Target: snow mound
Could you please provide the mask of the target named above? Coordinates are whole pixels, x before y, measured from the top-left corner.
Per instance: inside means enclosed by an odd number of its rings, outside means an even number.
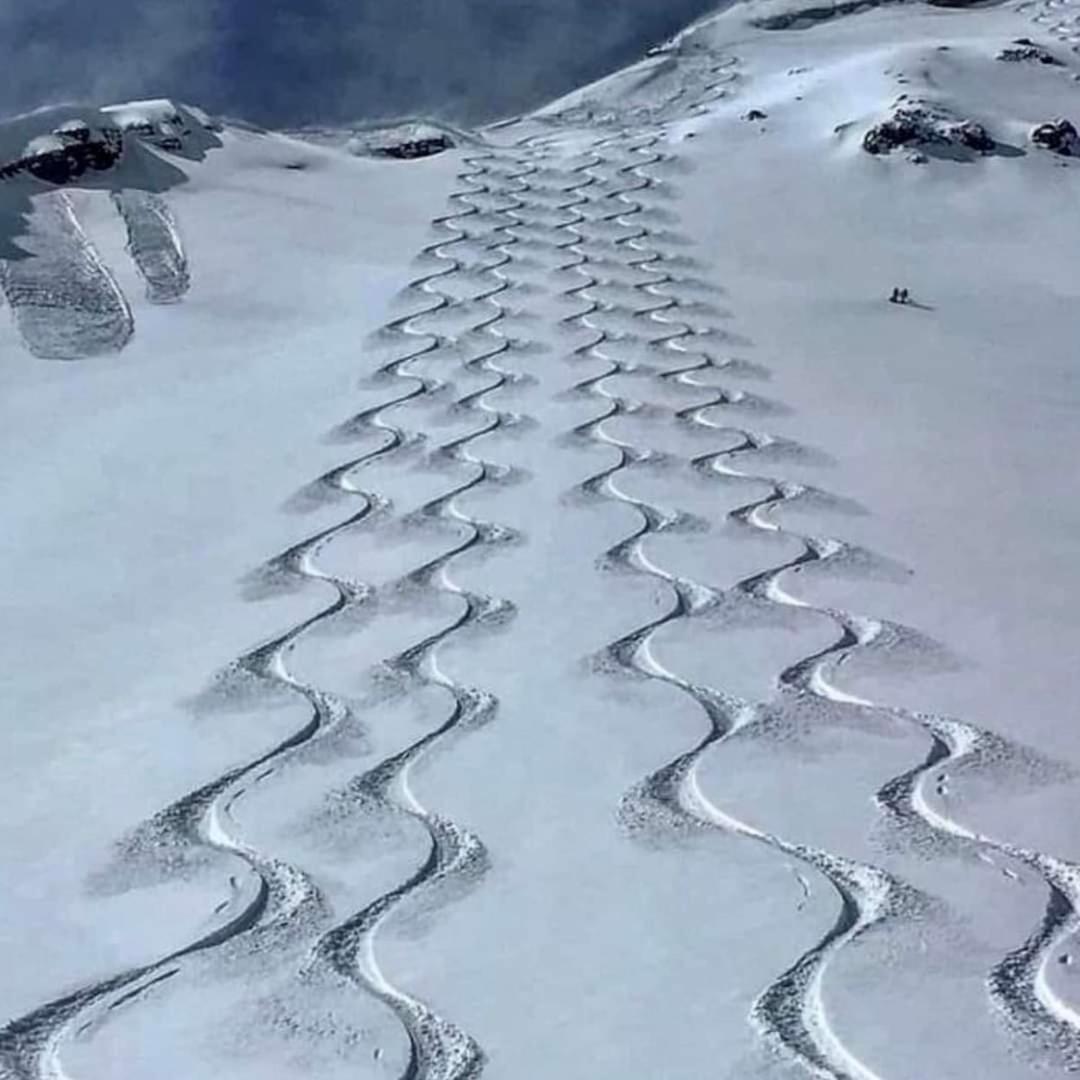
[[[437,155],[457,146],[477,142],[477,135],[432,120],[406,120],[397,124],[338,128],[305,128],[289,131],[292,137],[332,149],[343,151],[351,156],[389,159],[408,160]]]
[[[104,107],[103,112],[122,130],[157,148],[192,159],[200,160],[208,150],[221,144],[216,136],[222,129],[221,123],[213,120],[202,110],[192,106],[177,104],[168,99],[152,99]]]

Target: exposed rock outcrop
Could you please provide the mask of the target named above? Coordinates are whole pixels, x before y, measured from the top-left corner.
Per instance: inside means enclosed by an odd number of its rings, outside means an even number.
[[[976,121],[956,117],[940,106],[925,102],[910,102],[897,105],[889,117],[868,129],[863,138],[863,150],[873,155],[887,154],[898,148],[918,149],[937,156],[962,157],[972,153],[985,154],[994,152],[999,146],[984,126]]]
[[[0,181],[27,174],[49,184],[62,185],[75,182],[90,171],[103,172],[117,165],[125,154],[125,139],[132,138],[164,151],[190,158],[200,159],[210,147],[222,145],[216,134],[222,127],[201,111],[164,100],[108,106],[104,109],[72,107],[72,112],[81,113],[64,120],[65,106],[43,112],[40,126],[22,149],[13,155],[14,146],[5,148],[6,161],[0,160]],[[34,132],[35,124],[22,137]]]
[[[1030,137],[1032,143],[1038,146],[1064,156],[1080,157],[1080,136],[1072,122],[1066,119],[1060,118],[1036,126],[1032,131]]]
[[[410,159],[429,156],[443,152],[455,145],[447,134],[441,134],[433,137],[416,139],[373,149],[372,153],[376,156],[404,159]]]
[[[1062,62],[1048,50],[1026,38],[1018,38],[1013,41],[1012,46],[1004,49],[998,54],[997,59],[1001,61],[1018,63],[1023,62],[1034,62],[1054,66],[1063,66]]]
[[[220,145],[217,135],[222,129],[222,125],[197,108],[177,104],[168,99],[155,99],[110,106],[102,110],[122,131],[157,149],[194,159],[202,159],[207,150]]]
[[[457,143],[453,133],[439,126],[425,123],[409,123],[403,125],[357,132],[352,135],[346,144],[346,149],[354,155],[407,160],[431,156],[453,148]]]
[[[61,125],[49,133],[32,139],[18,159],[0,166],[0,179],[8,179],[21,173],[28,173],[40,180],[59,185],[68,183],[84,175],[88,170],[103,171],[113,166],[123,154],[123,135],[119,128],[106,124],[96,128],[82,120],[72,120]]]

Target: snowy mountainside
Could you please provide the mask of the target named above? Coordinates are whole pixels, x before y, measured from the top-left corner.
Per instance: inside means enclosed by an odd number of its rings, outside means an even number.
[[[232,1078],[725,1077],[765,1080],[1005,1080],[1068,1075],[1080,1065],[1080,748],[1074,735],[1080,511],[1072,492],[1080,414],[1075,220],[1080,167],[1067,126],[1080,120],[1080,8],[1064,1],[977,7],[769,2],[719,10],[621,70],[529,114],[474,132],[430,120],[271,132],[165,101],[45,110],[0,127],[2,444],[8,461],[2,590],[14,631],[0,640],[11,723],[0,760],[0,966],[0,1076],[4,1080],[218,1074]]]

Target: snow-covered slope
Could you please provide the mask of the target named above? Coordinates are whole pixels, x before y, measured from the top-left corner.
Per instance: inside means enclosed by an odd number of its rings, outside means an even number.
[[[995,1080],[1067,1074],[1080,1066],[1077,678],[1077,381],[1076,158],[1031,138],[1042,123],[1080,119],[1080,9],[1059,2],[962,10],[909,4],[800,9],[788,1],[739,5],[691,28],[638,64],[517,121],[473,134],[435,127],[272,135],[161,102],[34,114],[4,129],[2,279],[11,310],[2,325],[6,628],[0,652],[9,717],[2,760],[0,1075],[14,1079],[216,1075],[231,1077],[825,1077],[837,1080]],[[50,173],[78,145],[120,148],[57,185]]]

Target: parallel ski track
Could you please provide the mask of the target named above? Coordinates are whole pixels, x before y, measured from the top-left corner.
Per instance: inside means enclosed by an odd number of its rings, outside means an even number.
[[[810,695],[836,707],[871,709],[928,732],[932,749],[921,765],[882,787],[876,798],[880,809],[899,823],[916,817],[937,835],[967,843],[978,853],[996,852],[1024,864],[1044,880],[1049,892],[1047,911],[1039,927],[989,973],[988,989],[995,1006],[1019,1029],[1062,1052],[1071,1068],[1080,1062],[1080,1012],[1055,992],[1047,977],[1053,952],[1080,929],[1080,866],[975,831],[934,808],[926,793],[933,776],[948,768],[973,764],[1000,751],[1004,744],[998,736],[957,720],[880,705],[838,689],[831,678],[835,668],[856,650],[884,645],[889,636],[903,636],[905,628],[834,608],[812,606],[783,589],[782,577],[801,566],[841,558],[851,550],[845,542],[829,537],[804,536],[775,524],[768,515],[783,504],[825,493],[735,468],[732,462],[781,444],[774,437],[725,424],[722,429],[741,438],[741,444],[692,461],[697,469],[768,486],[769,494],[730,513],[733,522],[766,532],[780,532],[799,541],[803,550],[792,560],[736,583],[732,590],[759,602],[813,610],[835,621],[839,632],[834,644],[786,668],[777,679],[781,693]],[[832,931],[759,997],[752,1018],[766,1036],[819,1076],[847,1080],[874,1080],[876,1073],[848,1051],[829,1027],[821,996],[821,982],[828,957],[874,924],[918,908],[918,896],[882,869],[838,859],[834,854],[798,846],[730,818],[711,803],[698,786],[695,766],[707,747],[754,723],[757,713],[750,703],[736,702],[713,688],[693,685],[661,665],[648,649],[651,636],[669,621],[690,618],[714,604],[718,594],[698,582],[678,578],[651,561],[643,548],[648,537],[677,524],[678,516],[626,495],[615,482],[616,473],[643,459],[643,453],[604,434],[603,423],[633,407],[604,389],[604,380],[625,368],[612,360],[607,371],[577,385],[606,398],[608,410],[585,427],[597,440],[618,446],[620,461],[585,484],[636,508],[644,524],[608,556],[669,585],[675,601],[664,615],[613,644],[608,655],[620,665],[680,688],[700,704],[709,724],[703,740],[636,788],[624,810],[634,813],[634,801],[646,796],[669,811],[756,838],[819,869],[841,896],[841,914]],[[647,257],[626,263],[658,274],[656,280],[634,287],[662,302],[636,312],[652,322],[667,323],[664,312],[678,312],[677,279],[663,268],[663,253],[647,252]],[[742,392],[715,389],[712,399],[677,413],[680,420],[716,428],[704,415],[714,405],[740,405]],[[589,309],[574,318],[596,331],[596,339],[581,351],[603,360],[607,333],[597,324],[600,305],[591,300]],[[672,333],[650,340],[651,345],[684,353],[694,334],[688,324],[673,322]],[[694,385],[693,373],[721,367],[703,350],[696,362],[660,374]],[[597,283],[583,255],[578,266],[587,281],[567,293],[589,301],[589,288]],[[635,248],[645,238],[640,231],[618,242]]]
[[[731,69],[738,63],[736,58],[726,54],[718,54],[693,42],[686,36],[681,41],[670,44],[668,53],[658,62],[670,64],[679,81],[678,89],[654,102],[640,102],[627,105],[621,102],[588,99],[556,112],[541,114],[541,119],[563,125],[594,128],[606,126],[625,132],[630,127],[641,129],[708,114],[710,105],[727,94],[727,86],[738,77]]]
[[[924,763],[885,785],[876,796],[880,809],[900,824],[916,818],[937,835],[967,844],[983,856],[992,851],[1023,863],[1045,881],[1049,895],[1046,915],[1027,940],[995,966],[987,981],[993,1003],[1016,1027],[1061,1051],[1073,1068],[1080,1059],[1080,1013],[1056,993],[1046,977],[1052,953],[1080,929],[1080,866],[975,831],[934,808],[925,789],[944,768],[975,763],[1006,747],[999,737],[957,720],[880,705],[840,690],[832,681],[833,670],[858,649],[887,646],[889,636],[903,637],[905,628],[834,608],[810,605],[785,591],[783,575],[807,564],[841,558],[853,549],[839,539],[795,533],[771,521],[769,515],[783,504],[826,495],[809,487],[734,468],[740,457],[772,449],[799,450],[792,443],[726,423],[715,426],[704,415],[712,406],[740,404],[748,395],[696,382],[695,373],[723,368],[703,349],[695,361],[658,375],[714,391],[714,397],[675,414],[684,422],[722,430],[742,440],[736,446],[695,459],[692,466],[710,474],[767,485],[767,495],[732,511],[729,519],[745,527],[798,539],[803,549],[794,559],[740,581],[729,591],[758,602],[811,610],[833,620],[839,633],[832,645],[791,665],[777,676],[781,694],[814,696],[833,707],[872,710],[925,731],[931,737],[931,749]],[[609,559],[667,584],[674,597],[668,612],[609,646],[608,658],[618,666],[673,685],[695,699],[708,718],[708,730],[700,742],[635,788],[624,801],[623,814],[634,819],[650,802],[684,824],[710,824],[754,838],[817,868],[832,884],[841,899],[841,913],[830,933],[759,996],[751,1016],[765,1037],[817,1075],[840,1080],[877,1080],[877,1074],[845,1048],[829,1025],[821,995],[822,978],[830,956],[875,924],[917,911],[920,897],[888,872],[769,835],[720,811],[697,786],[696,765],[706,749],[756,722],[759,708],[706,686],[695,685],[663,667],[650,651],[650,638],[666,623],[695,616],[718,602],[718,592],[700,583],[673,575],[650,559],[644,549],[648,537],[678,525],[680,514],[638,500],[618,489],[617,474],[651,455],[605,434],[603,423],[637,407],[604,389],[604,381],[629,369],[604,353],[603,306],[588,295],[600,280],[589,271],[590,257],[572,244],[583,283],[565,293],[590,305],[571,319],[594,331],[595,338],[576,353],[609,362],[606,370],[577,384],[575,389],[605,398],[608,407],[578,432],[619,450],[616,464],[586,481],[582,488],[633,506],[642,517],[642,527],[607,554]],[[648,345],[685,354],[695,332],[688,324],[665,319],[665,313],[678,314],[677,277],[663,269],[664,253],[649,249],[626,265],[656,274],[653,280],[632,287],[660,302],[635,311],[640,317],[669,326],[670,332],[648,339]],[[643,206],[633,195],[652,186],[641,169],[662,160],[658,154],[637,166],[620,168],[644,181],[620,194],[630,207],[618,220],[632,229],[631,219]],[[641,251],[650,234],[644,226],[615,243]],[[660,137],[632,150],[640,154],[655,145]]]
[[[444,345],[446,340],[417,326],[424,317],[449,307],[454,299],[438,291],[435,283],[465,266],[443,250],[469,235],[455,223],[479,213],[467,197],[486,188],[474,182],[486,172],[477,159],[466,159],[470,170],[458,177],[468,188],[451,196],[466,208],[433,221],[457,235],[430,245],[422,252],[449,264],[410,283],[434,299],[432,306],[387,324],[387,331],[425,342],[380,370],[416,383],[407,392],[355,415],[342,429],[350,435],[373,429],[388,436],[379,446],[340,465],[318,479],[315,486],[361,497],[363,506],[340,523],[319,531],[268,562],[270,573],[328,584],[336,595],[328,605],[275,638],[236,659],[234,672],[297,694],[310,705],[310,716],[301,728],[263,754],[230,770],[162,811],[141,829],[160,848],[204,847],[231,855],[243,861],[259,883],[252,898],[231,920],[196,941],[161,958],[76,989],[0,1028],[0,1077],[4,1080],[67,1080],[59,1057],[62,1039],[73,1027],[85,1028],[116,1006],[178,972],[182,959],[242,939],[256,945],[271,945],[303,925],[325,921],[328,911],[317,886],[299,869],[254,849],[239,836],[229,811],[250,784],[261,782],[303,748],[340,727],[350,710],[340,697],[294,678],[285,660],[303,634],[351,606],[362,604],[374,592],[367,586],[319,569],[314,558],[322,545],[389,508],[388,500],[354,486],[351,473],[415,441],[405,430],[386,421],[385,413],[421,396],[433,394],[442,384],[408,374],[408,363]],[[417,679],[446,687],[455,698],[454,712],[442,727],[369,774],[385,778],[386,797],[396,781],[403,809],[424,821],[432,839],[432,854],[419,873],[380,902],[384,913],[432,876],[443,876],[482,851],[477,841],[452,823],[423,811],[405,785],[405,767],[440,736],[495,706],[488,695],[459,686],[437,669],[433,650],[438,642],[498,607],[492,601],[466,593],[449,581],[444,565],[467,548],[498,539],[498,529],[467,517],[454,507],[454,499],[498,474],[498,468],[470,457],[466,444],[510,421],[509,414],[494,413],[485,427],[443,448],[445,455],[480,467],[477,475],[424,509],[468,526],[471,535],[463,544],[414,573],[414,580],[461,596],[467,609],[452,626],[420,644],[397,662]],[[419,1021],[407,1025],[415,1049],[408,1080],[446,1080],[473,1075],[469,1068],[437,1069],[427,1026],[449,1027],[427,1010]],[[498,336],[495,325],[503,315],[495,297],[510,284],[497,269],[511,258],[503,248],[513,238],[497,235],[488,245],[500,258],[487,271],[499,278],[494,287],[474,300],[489,300],[495,309],[491,318],[471,329]],[[511,376],[498,370],[492,359],[510,347],[502,338],[487,352],[467,364],[499,374],[495,383],[462,404],[491,412],[481,396],[502,387]],[[378,976],[381,990],[398,1003],[410,1001]],[[339,941],[345,932],[339,927],[322,941]]]
[[[653,455],[607,434],[604,423],[639,407],[605,388],[605,380],[632,369],[604,352],[614,335],[603,328],[606,307],[588,293],[604,282],[584,245],[591,229],[606,241],[610,225],[627,230],[610,245],[627,269],[654,277],[630,287],[651,299],[633,315],[664,328],[661,334],[639,338],[646,346],[698,359],[654,373],[716,394],[676,415],[684,422],[736,435],[739,445],[693,459],[694,468],[719,478],[767,485],[767,494],[732,511],[729,519],[743,527],[794,538],[804,549],[792,559],[739,581],[725,592],[756,602],[814,611],[833,620],[839,630],[835,643],[785,668],[777,677],[780,694],[813,696],[835,708],[873,711],[922,728],[932,741],[925,761],[881,787],[876,802],[890,820],[968,847],[1015,860],[1045,881],[1049,897],[1043,921],[987,977],[992,1003],[1015,1027],[1063,1053],[1070,1069],[1080,1068],[1080,1009],[1056,993],[1047,976],[1053,952],[1080,930],[1080,866],[985,834],[943,813],[928,791],[949,768],[976,765],[1005,746],[998,736],[958,720],[881,705],[843,691],[833,682],[836,668],[860,649],[883,648],[904,628],[842,610],[809,604],[788,592],[782,578],[802,566],[842,558],[851,549],[840,539],[796,533],[772,519],[783,506],[819,494],[806,486],[739,468],[741,461],[783,442],[766,434],[707,419],[712,406],[739,404],[743,395],[697,381],[695,376],[724,369],[706,350],[691,350],[697,332],[679,317],[678,277],[662,268],[666,257],[648,226],[632,222],[645,211],[644,194],[657,183],[645,170],[668,159],[657,149],[671,111],[691,114],[708,106],[684,86],[649,114],[629,118],[646,129],[632,135],[624,116],[613,118],[618,131],[593,140],[587,161],[568,171],[573,182],[555,191],[551,209],[567,212],[566,239],[552,246],[575,257],[560,268],[584,279],[562,295],[588,306],[567,319],[594,334],[574,355],[605,362],[605,371],[576,383],[576,391],[604,399],[604,412],[576,429],[579,435],[617,450],[617,462],[582,483],[582,491],[629,505],[641,516],[642,526],[606,554],[609,560],[665,584],[673,599],[667,612],[609,645],[606,659],[625,671],[669,684],[694,699],[707,717],[703,738],[638,784],[621,803],[624,821],[660,816],[679,829],[717,828],[758,841],[815,869],[833,885],[841,909],[830,931],[758,996],[751,1018],[768,1041],[818,1077],[834,1080],[882,1080],[844,1045],[830,1025],[821,993],[827,966],[836,953],[873,926],[912,914],[919,898],[905,885],[881,869],[783,839],[724,813],[701,789],[696,770],[705,751],[762,720],[762,706],[686,680],[663,666],[651,651],[651,639],[664,624],[697,616],[722,600],[722,591],[664,569],[646,553],[648,537],[679,527],[684,516],[621,491],[618,475]],[[483,843],[466,829],[424,808],[409,786],[410,768],[437,742],[490,717],[498,705],[489,692],[457,683],[438,664],[438,647],[459,631],[510,614],[509,605],[458,587],[448,572],[453,560],[473,548],[503,541],[508,531],[463,513],[455,500],[503,478],[504,468],[474,456],[470,444],[517,421],[485,400],[517,377],[497,361],[512,354],[515,342],[500,332],[516,227],[526,224],[538,139],[522,147],[469,159],[452,200],[464,207],[433,221],[452,235],[421,250],[441,265],[408,286],[432,299],[430,306],[386,324],[383,332],[414,344],[412,351],[379,367],[378,374],[410,383],[401,394],[350,417],[338,433],[350,437],[377,432],[381,444],[319,476],[315,488],[362,499],[359,510],[281,553],[266,566],[275,575],[328,584],[334,598],[312,616],[234,661],[235,672],[300,696],[311,709],[303,727],[255,759],[234,768],[160,812],[146,827],[164,847],[203,847],[239,858],[257,882],[253,896],[229,921],[177,951],[61,996],[0,1028],[0,1079],[68,1080],[60,1056],[65,1036],[178,973],[186,958],[239,941],[270,947],[301,927],[324,923],[329,912],[316,884],[300,869],[252,848],[239,834],[229,812],[250,785],[266,779],[308,745],[339,728],[350,713],[342,699],[291,676],[285,659],[308,630],[374,595],[370,586],[322,570],[315,559],[322,545],[390,509],[388,499],[354,485],[355,471],[423,439],[386,418],[392,410],[436,395],[447,384],[409,371],[410,364],[456,344],[455,338],[423,328],[424,319],[451,311],[459,301],[438,284],[467,269],[492,277],[491,287],[467,300],[491,305],[490,316],[466,328],[466,335],[491,337],[490,345],[462,365],[493,376],[489,384],[455,401],[483,417],[481,427],[438,448],[437,456],[472,469],[472,476],[421,508],[420,514],[465,530],[461,542],[406,576],[409,587],[452,595],[462,602],[461,615],[389,662],[389,668],[409,685],[442,687],[454,702],[444,723],[359,777],[356,789],[385,808],[421,822],[431,842],[425,862],[406,881],[321,935],[308,966],[329,969],[381,1000],[398,1016],[412,1047],[403,1080],[476,1080],[485,1058],[476,1040],[387,979],[374,955],[378,928],[404,902],[444,879],[478,876],[487,864]],[[470,233],[468,219],[482,219],[480,195],[505,197],[501,224]],[[592,189],[610,185],[625,208],[591,217],[585,211]],[[478,239],[493,261],[471,266],[448,249]],[[729,78],[727,61],[714,64],[706,93],[716,95]],[[1056,23],[1047,28],[1075,48],[1076,28]],[[573,109],[558,121],[574,124]]]
[[[1056,995],[1045,979],[1047,967],[1057,946],[1080,929],[1080,868],[1049,855],[988,836],[945,814],[928,796],[928,789],[952,768],[976,765],[1009,749],[999,736],[962,721],[877,703],[839,689],[834,682],[835,669],[860,648],[888,647],[888,639],[904,636],[903,627],[832,608],[809,605],[784,589],[782,576],[805,565],[843,557],[848,548],[842,540],[793,532],[770,519],[773,512],[808,495],[808,488],[737,468],[733,463],[768,447],[769,437],[724,424],[724,429],[743,437],[736,447],[694,460],[695,466],[724,477],[766,484],[772,489],[763,497],[731,512],[731,519],[748,528],[785,535],[798,541],[804,549],[790,561],[738,583],[735,588],[758,599],[822,613],[834,621],[840,631],[833,645],[788,667],[777,679],[782,691],[812,694],[836,707],[869,710],[923,730],[931,739],[930,749],[923,763],[885,784],[874,798],[884,814],[909,832],[926,827],[936,836],[962,844],[984,858],[994,852],[1024,864],[1045,881],[1048,891],[1047,914],[1026,941],[998,964],[989,975],[988,985],[993,1003],[1016,1027],[1063,1051],[1071,1062],[1078,1059],[1080,1023],[1076,1008]],[[701,415],[712,403],[694,409],[690,421],[712,427]]]
[[[963,844],[988,861],[994,852],[1023,864],[1043,880],[1048,891],[1047,907],[1038,927],[990,971],[986,982],[993,1006],[1022,1034],[1060,1052],[1070,1069],[1080,1069],[1080,1007],[1057,994],[1047,977],[1055,954],[1080,932],[1080,865],[977,831],[934,807],[928,789],[950,768],[975,766],[1012,748],[998,735],[953,718],[909,711],[859,698],[836,687],[830,676],[853,651],[887,646],[889,637],[904,637],[906,628],[850,612],[809,605],[783,589],[781,577],[803,565],[841,559],[851,551],[849,544],[835,538],[800,535],[771,521],[769,515],[783,504],[826,494],[805,486],[735,469],[730,461],[772,449],[799,449],[776,437],[726,424],[721,429],[742,439],[740,445],[692,461],[694,469],[769,486],[768,495],[729,514],[733,522],[766,532],[780,532],[803,545],[795,559],[735,584],[734,591],[766,603],[813,610],[835,621],[839,634],[833,645],[788,667],[777,679],[782,693],[809,694],[834,706],[869,709],[925,731],[932,743],[922,764],[885,784],[876,795],[877,806],[893,821],[909,828],[917,822],[937,837]],[[610,556],[671,586],[675,603],[664,616],[612,646],[622,666],[645,658],[646,675],[668,681],[698,699],[711,725],[702,743],[690,753],[695,761],[708,746],[754,721],[711,687],[693,687],[661,667],[648,653],[648,640],[664,623],[693,616],[713,603],[717,595],[701,583],[679,579],[650,561],[642,548],[648,536],[677,525],[679,516],[625,496],[612,481],[612,475],[651,455],[605,436],[602,423],[635,407],[603,389],[604,380],[627,369],[611,359],[607,372],[579,383],[577,389],[607,397],[607,412],[584,427],[598,440],[619,447],[620,459],[614,468],[588,482],[636,508],[643,517],[643,526]],[[824,1055],[808,1053],[804,1032],[785,1031],[774,1021],[776,984],[759,999],[754,1017],[763,1029],[793,1050],[822,1076],[872,1079],[874,1075],[834,1043]],[[679,283],[664,267],[664,254],[648,251],[645,258],[627,259],[627,266],[656,274],[656,279],[633,287],[659,300],[657,306],[636,310],[643,318],[664,323],[663,312],[677,312],[682,303],[666,289]],[[602,359],[607,334],[589,322],[601,308],[587,293],[599,280],[589,272],[590,257],[571,244],[580,259],[572,265],[586,280],[565,294],[590,301],[589,309],[572,318],[597,331],[597,339],[579,352]],[[1034,20],[1075,51],[1080,51],[1080,19],[1057,16],[1076,7],[1072,0],[1044,0]],[[678,413],[678,419],[710,428],[717,427],[705,418],[706,410],[718,405],[753,404],[752,395],[713,386],[715,397]],[[724,367],[703,350],[696,362],[660,373],[660,377],[695,385],[692,374]],[[694,330],[677,322],[671,335],[651,340],[652,345],[684,353]],[[702,818],[715,820],[715,808],[704,807],[701,792],[689,799]],[[618,242],[636,248],[649,232],[644,226]],[[660,132],[668,109],[680,105],[678,93],[656,115]],[[692,766],[682,757],[671,764],[674,774],[687,767],[692,786]],[[893,880],[887,890],[896,897],[907,890]],[[709,88],[720,95],[730,76]],[[826,1030],[818,1030],[823,1045],[832,1041]],[[874,867],[862,867],[864,874],[882,875]],[[713,73],[725,71],[729,64],[719,63]],[[846,890],[833,880],[842,897]],[[630,214],[643,209],[637,202]]]
[[[135,331],[132,311],[116,279],[81,226],[66,192],[57,190],[38,198],[27,218],[26,235],[35,254],[32,258],[0,259],[0,287],[14,317],[16,327],[27,349],[38,358],[58,360],[76,360],[124,349]]]
[[[489,692],[459,683],[438,665],[438,648],[460,630],[513,613],[511,605],[461,588],[449,575],[452,562],[470,549],[503,541],[511,535],[505,528],[470,516],[456,505],[460,496],[502,479],[506,468],[473,455],[471,443],[519,421],[515,414],[495,409],[486,398],[509,385],[516,376],[496,361],[512,353],[516,343],[499,330],[506,313],[499,297],[513,285],[509,272],[515,238],[509,229],[514,213],[525,205],[519,195],[507,187],[505,207],[497,212],[510,220],[494,229],[491,249],[503,257],[483,270],[496,281],[480,298],[491,306],[491,316],[470,327],[470,333],[490,336],[490,347],[465,362],[465,367],[494,376],[484,388],[457,398],[456,407],[477,412],[484,420],[479,428],[440,447],[439,455],[473,468],[473,476],[420,509],[421,516],[444,519],[466,530],[460,543],[406,576],[408,586],[447,593],[463,601],[461,614],[445,628],[433,633],[387,663],[390,670],[409,685],[442,687],[454,701],[451,712],[442,724],[357,778],[349,787],[352,794],[419,822],[428,834],[430,851],[412,876],[324,934],[314,947],[307,970],[329,970],[357,985],[387,1005],[399,1019],[410,1041],[410,1055],[403,1080],[470,1080],[481,1074],[486,1059],[478,1041],[386,977],[378,962],[375,946],[379,927],[405,902],[446,879],[468,880],[483,873],[488,857],[481,840],[463,827],[424,808],[410,786],[410,770],[424,754],[455,731],[489,720],[498,704]],[[487,176],[514,184],[536,169],[533,165],[503,175],[482,164]],[[404,374],[402,364],[391,368]],[[495,194],[491,184],[483,190]]]
[[[173,213],[162,195],[135,189],[123,189],[112,193],[113,204],[124,222],[127,234],[127,249],[146,285],[146,294],[149,302],[162,304],[178,302],[190,288],[190,274],[188,260]]]
[[[664,667],[650,650],[651,638],[663,625],[704,612],[720,598],[716,589],[667,571],[650,558],[645,548],[648,537],[680,525],[681,513],[652,505],[621,490],[617,478],[621,472],[650,455],[605,432],[605,423],[638,407],[606,389],[604,381],[627,370],[626,365],[608,355],[603,348],[611,338],[604,326],[604,308],[588,294],[600,281],[590,270],[591,257],[578,245],[585,237],[581,226],[570,226],[580,239],[568,249],[580,257],[575,265],[585,281],[565,294],[587,302],[587,309],[569,318],[594,333],[591,341],[575,350],[577,355],[607,362],[607,369],[576,384],[576,390],[603,398],[607,406],[601,414],[577,429],[578,434],[618,450],[617,462],[586,480],[581,490],[632,506],[642,518],[641,527],[607,553],[607,559],[666,584],[673,596],[667,612],[608,646],[605,661],[629,672],[666,683],[689,695],[704,711],[709,727],[699,743],[638,784],[623,800],[620,813],[626,823],[659,815],[676,828],[716,827],[751,838],[815,868],[834,886],[842,907],[832,929],[759,997],[752,1017],[765,1035],[819,1076],[878,1080],[875,1074],[846,1049],[829,1026],[820,992],[825,969],[832,955],[870,927],[904,910],[911,892],[884,871],[772,835],[723,812],[710,801],[697,782],[696,765],[706,749],[756,721],[758,709],[715,688],[694,684]],[[635,227],[633,217],[645,208],[640,196],[656,182],[642,170],[665,159],[655,149],[662,136],[657,133],[640,142],[625,139],[621,146],[638,159],[615,167],[614,176],[625,181],[619,193],[626,209],[614,219],[631,231],[614,242],[615,250],[634,253],[625,258],[627,266],[645,271],[665,258],[662,252],[647,246],[653,240],[648,226]],[[658,270],[653,281],[631,287],[658,301],[634,313],[665,328],[661,333],[643,338],[648,346],[685,353],[681,342],[695,335],[688,325],[666,320],[660,314],[678,307],[678,300],[649,291],[657,284],[678,284],[673,274]],[[597,148],[605,151],[611,143],[599,140]]]

